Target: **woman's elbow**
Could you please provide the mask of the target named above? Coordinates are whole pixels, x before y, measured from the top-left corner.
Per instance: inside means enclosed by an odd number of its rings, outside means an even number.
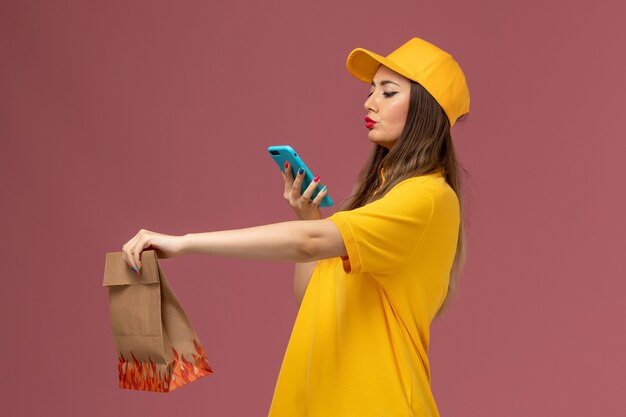
[[[299,262],[309,262],[329,258],[341,256],[346,254],[346,249],[341,235],[336,227],[330,221],[324,220],[317,224],[318,228],[311,231],[311,233],[305,233],[299,243],[298,248],[298,255],[300,258]]]
[[[306,236],[301,239],[298,243],[297,248],[297,262],[310,262],[319,259],[318,256],[320,253],[320,245],[319,238]]]

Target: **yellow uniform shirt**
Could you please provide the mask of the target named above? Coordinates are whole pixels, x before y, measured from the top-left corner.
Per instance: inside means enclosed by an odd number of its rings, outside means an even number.
[[[397,184],[382,198],[354,210],[338,212],[327,218],[337,225],[347,249],[347,257],[321,260],[314,269],[294,325],[279,374],[268,417],[435,417],[439,415],[431,390],[428,351],[430,322],[446,296],[450,272],[456,249],[460,216],[458,197],[439,172],[408,179]]]

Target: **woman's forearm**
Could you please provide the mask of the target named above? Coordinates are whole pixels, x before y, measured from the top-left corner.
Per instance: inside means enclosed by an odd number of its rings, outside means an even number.
[[[331,257],[345,255],[345,249],[341,236],[335,225],[328,220],[299,220],[233,230],[186,234],[182,238],[182,254],[198,253],[219,256],[282,261],[307,262]]]

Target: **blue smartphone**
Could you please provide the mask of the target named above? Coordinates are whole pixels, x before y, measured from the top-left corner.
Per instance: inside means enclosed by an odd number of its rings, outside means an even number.
[[[293,177],[295,178],[299,168],[303,168],[305,172],[301,190],[302,194],[312,181],[314,177],[311,171],[307,167],[292,147],[287,145],[277,145],[268,147],[269,153],[283,173],[285,169],[284,165],[285,161],[288,161],[291,167]],[[334,203],[328,194],[326,194],[319,205],[319,207],[331,207]],[[313,193],[311,199],[314,199],[322,188],[320,183]]]

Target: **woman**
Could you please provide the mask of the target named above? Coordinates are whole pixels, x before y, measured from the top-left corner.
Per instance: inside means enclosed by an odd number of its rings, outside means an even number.
[[[469,112],[469,93],[463,73],[451,55],[420,38],[413,38],[386,57],[357,47],[348,57],[347,67],[355,77],[370,84],[370,93],[364,104],[369,138],[374,144],[373,152],[361,173],[354,193],[341,210],[323,220],[318,205],[327,191],[321,191],[314,200],[309,199],[318,183],[314,182],[300,195],[303,174],[283,174],[286,198],[301,220],[242,229],[172,236],[142,230],[123,246],[124,258],[133,269],[140,268],[140,252],[149,247],[156,249],[161,258],[193,253],[296,262],[295,288],[300,307],[280,371],[269,413],[270,417],[323,416],[439,416],[430,385],[430,368],[427,355],[430,323],[446,310],[464,259],[464,227],[457,165],[449,130],[459,117]]]

